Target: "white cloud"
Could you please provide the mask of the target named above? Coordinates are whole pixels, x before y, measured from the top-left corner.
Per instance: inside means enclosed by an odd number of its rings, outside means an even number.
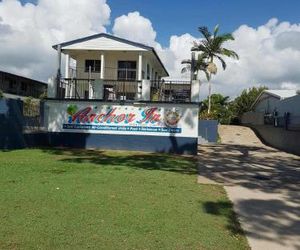
[[[240,61],[228,60],[228,69],[225,71],[220,70],[214,81],[216,90],[229,95],[235,95],[243,89],[255,85],[264,85],[274,89],[279,88],[300,88],[300,73],[299,69],[300,59],[300,25],[292,24],[287,22],[279,23],[277,19],[271,19],[269,22],[255,29],[246,25],[240,26],[233,34],[236,40],[227,44],[228,47],[236,51],[240,57]]]
[[[50,47],[55,43],[84,36],[98,32],[106,31],[105,25],[109,23],[110,9],[105,0],[78,0],[74,1],[70,0],[39,0],[36,5],[28,3],[23,6],[18,0],[3,0],[0,4],[0,65],[1,69],[11,72],[39,79],[45,80],[52,75],[55,67],[55,51]]]
[[[123,15],[115,19],[114,25],[112,30],[114,35],[131,40],[149,45],[154,47],[160,56],[162,60],[166,66],[171,76],[177,78],[182,77],[181,72],[182,65],[181,64],[182,59],[191,58],[190,49],[195,38],[189,34],[184,34],[180,36],[173,35],[170,39],[170,43],[168,48],[163,48],[156,40],[156,33],[150,20],[142,16],[141,16],[139,12],[133,12]]]
[[[156,37],[156,33],[153,28],[150,20],[140,15],[140,13],[136,11],[137,12],[132,12],[127,15],[123,15],[115,19],[114,25],[112,29],[113,33],[117,36],[138,42],[146,44],[151,46],[155,46],[157,45],[155,41]]]
[[[110,9],[105,0],[63,0],[39,0],[36,5],[30,4],[21,5],[18,0],[3,0],[0,4],[0,65],[1,69],[44,80],[53,74],[55,63],[55,51],[50,47],[55,43],[99,32],[106,31],[106,26],[110,21]],[[275,17],[263,25],[255,28],[247,25],[243,25],[233,32],[235,40],[226,44],[227,47],[236,51],[240,57],[239,61],[226,59],[228,66],[225,72],[220,67],[217,76],[213,78],[213,90],[228,95],[236,95],[243,89],[251,86],[265,85],[271,88],[300,88],[300,82],[300,25],[287,22],[280,22]],[[155,48],[165,64],[172,77],[176,78],[181,77],[182,60],[190,57],[190,49],[194,40],[198,39],[189,34],[175,35],[171,36],[167,47],[162,47],[156,40],[157,34],[150,20],[144,17],[138,12],[132,12],[114,19],[112,34],[135,41],[147,44]],[[204,82],[202,86],[202,96],[207,96],[207,86]]]

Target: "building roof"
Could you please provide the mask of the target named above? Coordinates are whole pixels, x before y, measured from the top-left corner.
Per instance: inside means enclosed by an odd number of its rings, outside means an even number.
[[[262,92],[270,95],[271,95],[275,97],[278,97],[279,99],[283,99],[297,95],[297,90],[285,90],[279,89],[281,90],[265,90]]]
[[[278,90],[265,90],[260,94],[252,105],[251,107],[253,107],[261,100],[264,95],[267,95],[272,96],[280,100],[291,97],[297,95],[297,90],[286,90],[280,89]]]
[[[81,38],[65,42],[51,46],[55,49],[57,49],[59,45],[60,45],[62,49],[66,48],[75,44],[81,43],[89,41],[100,38],[105,38],[109,39],[125,44],[136,47],[142,50],[149,51],[151,51],[155,56],[165,72],[168,77],[169,75],[169,74],[158,55],[153,47],[145,45],[146,44],[139,43],[125,39],[110,35],[111,34],[104,33],[101,33],[97,34]]]
[[[43,82],[30,78],[15,74],[3,71],[0,70],[0,75],[4,75],[9,76],[16,78],[22,79],[27,81],[34,82],[36,84],[45,85],[47,86],[48,84],[44,82]]]

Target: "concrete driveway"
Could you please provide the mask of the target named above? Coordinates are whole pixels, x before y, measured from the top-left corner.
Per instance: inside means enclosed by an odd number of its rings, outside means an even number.
[[[219,131],[222,143],[215,145],[199,146],[199,169],[198,182],[224,185],[230,199],[234,203],[234,208],[238,216],[252,249],[263,249],[267,250],[288,249],[300,249],[300,157],[279,151],[273,148],[265,146],[256,136],[250,128],[239,126],[220,126]]]

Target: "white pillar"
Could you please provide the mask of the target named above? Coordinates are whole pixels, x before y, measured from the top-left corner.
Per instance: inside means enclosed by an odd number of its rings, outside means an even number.
[[[70,58],[69,54],[66,54],[65,57],[65,78],[69,78],[70,76],[69,72],[70,62]]]
[[[191,102],[200,102],[200,96],[199,98],[200,90],[200,80],[192,80],[191,85]]]
[[[150,101],[151,99],[151,81],[149,80],[144,80],[146,79],[142,80],[142,95],[141,99],[145,101]]]
[[[57,66],[56,83],[56,97],[62,98],[61,97],[59,91],[61,75],[61,45],[58,45],[57,48]]]
[[[139,54],[138,61],[138,81],[141,81],[142,79],[142,54]]]
[[[57,87],[56,86],[56,79],[57,78],[53,77],[52,78],[48,80],[47,93],[47,97],[50,98],[55,98],[56,96]]]
[[[105,77],[105,58],[103,52],[101,55],[101,66],[100,75],[100,79],[104,79]]]
[[[137,96],[138,100],[141,100],[142,98],[142,81],[141,83],[142,79],[142,67],[143,63],[142,62],[143,58],[141,53],[140,52],[138,59],[138,88],[137,92],[138,90]]]

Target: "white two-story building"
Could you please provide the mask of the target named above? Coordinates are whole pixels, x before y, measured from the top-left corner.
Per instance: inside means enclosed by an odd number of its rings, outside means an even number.
[[[59,86],[56,90],[59,97],[68,98],[119,100],[131,100],[140,99],[144,96],[150,94],[151,82],[159,82],[161,78],[169,75],[161,60],[154,49],[155,48],[103,33],[98,34],[62,43],[53,46],[58,52],[59,65],[61,64],[61,54],[65,54],[65,69],[62,75],[60,66],[58,68],[58,75],[57,79],[60,79]],[[147,80],[143,86],[143,80]]]

